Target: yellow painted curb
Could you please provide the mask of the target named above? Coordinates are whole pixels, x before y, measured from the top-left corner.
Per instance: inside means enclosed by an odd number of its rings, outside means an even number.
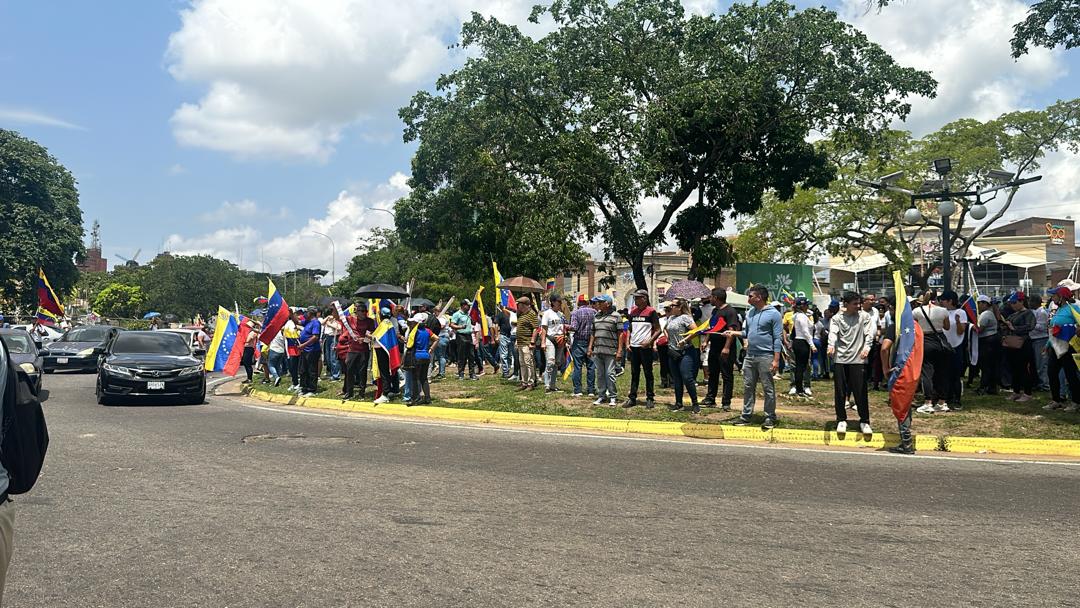
[[[404,416],[468,422],[584,429],[623,433],[639,433],[656,435],[808,445],[833,446],[879,450],[898,443],[899,437],[893,433],[878,433],[868,436],[855,432],[848,432],[842,437],[831,431],[779,428],[763,431],[757,426],[739,426],[661,421],[613,419],[423,406],[408,407],[401,404],[390,403],[379,405],[372,403],[276,394],[250,388],[248,395],[257,399],[279,404],[372,414]],[[1080,457],[1080,441],[966,437],[915,435],[916,450],[920,452],[947,451],[961,453],[989,453]]]

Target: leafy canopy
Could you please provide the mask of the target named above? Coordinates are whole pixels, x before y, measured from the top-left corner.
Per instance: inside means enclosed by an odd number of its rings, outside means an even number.
[[[834,169],[823,154],[805,140],[813,132],[831,133],[861,142],[910,110],[908,95],[934,95],[935,83],[927,73],[899,66],[880,48],[825,8],[798,11],[785,1],[735,5],[724,15],[687,18],[679,0],[558,0],[534,10],[533,20],[549,15],[557,29],[536,41],[514,27],[475,14],[462,28],[462,44],[474,53],[462,68],[438,80],[435,93],[420,91],[400,114],[406,125],[405,141],[420,141],[412,163],[411,195],[397,204],[397,225],[406,244],[497,254],[501,264],[513,263],[539,277],[572,264],[577,243],[599,236],[609,256],[630,261],[638,285],[645,286],[643,254],[663,240],[677,213],[689,204],[696,208],[688,220],[675,223],[674,234],[681,244],[712,247],[727,214],[754,212],[766,190],[788,199],[800,184],[825,186],[834,178]],[[649,226],[642,220],[641,203],[647,196],[661,200],[662,216]]]
[[[98,292],[93,301],[93,310],[100,314],[110,317],[133,318],[144,312],[144,307],[146,303],[146,298],[140,287],[117,283],[113,283]]]

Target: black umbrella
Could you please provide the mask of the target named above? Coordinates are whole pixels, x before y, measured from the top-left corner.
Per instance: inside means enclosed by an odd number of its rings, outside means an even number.
[[[400,299],[408,297],[408,293],[403,288],[386,284],[372,284],[361,287],[354,292],[352,296],[370,299],[379,298]]]
[[[436,304],[427,299],[423,298],[413,298],[411,301],[411,307],[416,308],[416,307],[425,306],[430,309],[434,309]]]
[[[317,305],[320,307],[328,307],[335,301],[339,302],[339,303],[343,309],[351,305],[351,300],[344,297],[339,297],[323,296],[318,300]]]

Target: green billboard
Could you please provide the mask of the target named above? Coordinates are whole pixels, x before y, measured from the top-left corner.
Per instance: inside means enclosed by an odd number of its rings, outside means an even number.
[[[736,263],[736,288],[740,293],[744,292],[753,284],[763,284],[769,289],[770,299],[781,300],[785,292],[794,297],[804,297],[811,298],[813,293],[813,267],[805,265],[757,263]]]

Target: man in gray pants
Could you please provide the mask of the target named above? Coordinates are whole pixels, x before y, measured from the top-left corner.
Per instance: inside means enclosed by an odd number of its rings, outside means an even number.
[[[769,291],[765,286],[759,284],[749,288],[748,299],[751,308],[748,313],[742,331],[723,332],[727,335],[738,335],[747,339],[747,348],[742,370],[744,378],[744,403],[741,416],[735,423],[736,426],[748,426],[755,407],[757,382],[763,385],[765,418],[762,427],[763,432],[776,426],[776,393],[773,376],[777,372],[782,345],[783,324],[781,315],[775,308],[768,306]]]
[[[621,354],[621,344],[619,337],[621,316],[614,310],[612,296],[602,295],[593,299],[600,307],[593,320],[592,332],[589,338],[586,356],[592,358],[595,362],[598,397],[592,404],[616,406],[616,394],[615,361]]]

